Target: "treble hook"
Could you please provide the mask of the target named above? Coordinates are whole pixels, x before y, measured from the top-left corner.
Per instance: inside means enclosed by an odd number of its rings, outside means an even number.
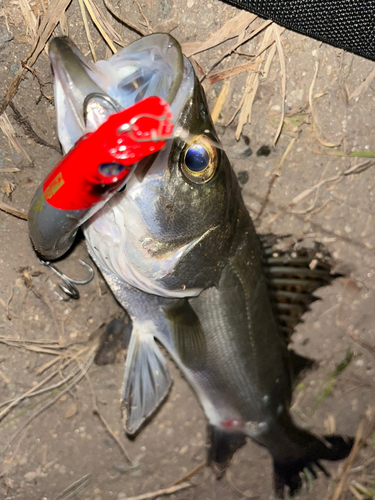
[[[88,269],[91,275],[85,280],[77,280],[70,278],[63,273],[53,264],[51,262],[38,259],[39,263],[48,267],[63,281],[63,284],[59,283],[60,288],[69,298],[63,298],[60,294],[55,291],[54,292],[58,299],[62,301],[66,301],[70,299],[79,299],[80,295],[78,290],[75,285],[84,285],[90,282],[93,278],[94,272],[93,268],[83,261],[79,259],[80,264]]]

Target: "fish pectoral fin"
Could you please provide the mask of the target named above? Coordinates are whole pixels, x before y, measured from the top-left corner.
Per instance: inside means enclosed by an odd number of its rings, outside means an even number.
[[[196,370],[202,368],[206,359],[206,343],[202,326],[198,317],[187,299],[182,299],[175,304],[164,309],[164,313],[170,324],[171,329],[175,345],[180,358],[184,365],[192,370]]]
[[[155,341],[153,334],[150,332],[145,333],[144,330],[149,329],[149,325],[143,325],[134,320],[133,325],[133,330],[126,361],[124,379],[123,406],[122,404],[124,425],[125,429],[128,434],[133,434],[139,429],[142,424],[158,407],[167,395],[172,383],[172,379],[165,359]]]

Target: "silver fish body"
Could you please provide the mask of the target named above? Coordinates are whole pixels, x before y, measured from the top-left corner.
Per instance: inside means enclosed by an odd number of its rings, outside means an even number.
[[[209,422],[210,442],[209,460],[220,473],[224,471],[236,449],[243,444],[247,436],[268,448],[274,459],[276,492],[281,497],[287,485],[292,493],[301,485],[300,473],[305,466],[311,468],[319,459],[338,460],[349,454],[352,442],[337,436],[325,436],[325,442],[293,424],[289,411],[292,392],[292,368],[291,356],[275,315],[264,270],[262,246],[243,202],[236,177],[223,150],[217,147],[218,139],[211,121],[204,94],[188,60],[184,58],[176,41],[168,35],[156,34],[142,39],[98,67],[109,67],[104,78],[82,65],[82,69],[100,88],[124,107],[151,93],[165,97],[173,86],[173,95],[169,102],[174,113],[175,129],[185,132],[169,142],[163,151],[140,162],[125,189],[114,196],[92,216],[81,220],[89,251],[117,299],[133,320],[133,330],[125,366],[123,402],[125,428],[130,435],[136,432],[168,394],[171,384],[168,366],[155,341],[161,342],[184,374],[198,397]],[[63,64],[56,70],[58,101],[63,108],[68,100],[77,117],[85,93],[72,105],[72,90],[65,89],[62,76],[67,71]],[[73,144],[83,122],[77,119],[70,137],[66,111],[60,114],[59,126],[66,151]],[[152,79],[155,69],[161,62],[168,71]],[[142,92],[130,94],[130,89],[142,88]],[[175,62],[167,64],[169,52]],[[177,74],[183,75],[175,86]]]

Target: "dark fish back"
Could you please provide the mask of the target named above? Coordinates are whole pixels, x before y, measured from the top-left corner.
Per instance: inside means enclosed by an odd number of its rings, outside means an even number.
[[[262,251],[260,243],[251,222],[240,244],[221,274],[219,285],[203,291],[200,296],[189,301],[201,322],[205,334],[207,358],[205,370],[195,375],[210,381],[222,403],[233,409],[233,417],[239,413],[244,422],[253,422],[255,426],[267,419],[267,415],[281,403],[290,400],[291,390],[291,379],[287,359],[288,354],[285,342],[280,335],[269,297],[266,278],[262,266]]]

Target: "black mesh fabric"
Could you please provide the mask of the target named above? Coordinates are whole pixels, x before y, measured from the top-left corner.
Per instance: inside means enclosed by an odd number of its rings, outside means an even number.
[[[223,0],[226,2],[275,22],[287,28],[370,59],[375,60],[375,0]]]

